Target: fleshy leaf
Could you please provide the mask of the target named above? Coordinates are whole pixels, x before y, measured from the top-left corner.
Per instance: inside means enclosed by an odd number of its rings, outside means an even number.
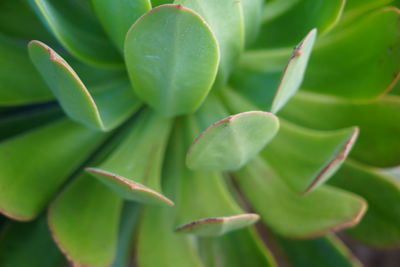
[[[69,120],[63,119],[6,140],[0,144],[0,209],[3,214],[14,219],[24,221],[30,220],[37,216],[47,204],[59,187],[80,165],[93,151],[105,137],[105,135],[88,129]]]
[[[360,128],[360,135],[354,147],[350,156],[358,160],[368,164],[383,167],[387,167],[400,165],[400,144],[399,140],[400,132],[400,96],[384,96],[374,101],[368,102],[354,102],[322,95],[302,92],[299,92],[285,107],[279,114],[281,117],[306,127],[323,130],[335,130],[339,128],[351,127],[355,125]]]
[[[262,0],[241,0],[241,4],[242,6],[244,23],[245,31],[245,38],[246,46],[247,46],[254,42],[258,35],[261,24],[262,17],[263,13],[263,9],[264,1]]]
[[[0,34],[0,69],[1,67],[0,76],[0,106],[5,106],[20,105],[32,103],[48,101],[53,98],[51,93],[48,89],[46,85],[37,74],[29,59],[28,54],[26,51],[26,47],[17,41]],[[22,73],[24,78],[22,80],[21,78]]]
[[[270,168],[261,160],[257,158],[256,160],[251,162],[235,175],[240,186],[253,208],[260,214],[262,221],[266,223],[273,231],[281,235],[296,238],[307,238],[319,236],[329,232],[353,226],[359,222],[366,210],[367,204],[361,197],[345,191],[327,186],[322,186],[313,192],[303,196],[289,189],[285,184],[280,177],[276,176]],[[265,203],[269,203],[267,210],[265,207]]]
[[[91,64],[105,66],[122,66],[123,62],[117,51],[109,40],[101,27],[97,21],[89,5],[79,0],[68,1],[48,0],[28,0],[39,15],[41,19],[62,45],[74,56],[81,60]]]
[[[114,258],[117,244],[118,229],[122,200],[104,185],[85,173],[78,176],[57,198],[52,204],[49,211],[48,216],[49,225],[54,239],[60,249],[74,266],[80,266],[101,267],[110,266]]]
[[[114,83],[111,83],[109,87],[97,93],[92,96],[84,84],[74,70],[69,66],[67,62],[48,46],[38,41],[32,41],[29,45],[29,50],[32,61],[50,88],[64,110],[69,117],[78,122],[82,123],[91,128],[106,131],[110,130],[116,127],[126,120],[134,111],[138,109],[140,103],[132,91],[128,81],[122,81],[118,80]]]
[[[228,192],[228,188],[221,174],[215,173],[194,172],[187,169],[184,164],[184,153],[186,149],[197,129],[193,118],[185,118],[184,121],[179,121],[175,127],[175,131],[172,138],[169,151],[170,156],[167,162],[164,177],[173,185],[177,188],[176,196],[178,205],[177,208],[177,219],[178,227],[175,231],[202,236],[218,236],[237,229],[248,226],[254,223],[258,220],[258,214],[245,214]]]
[[[188,236],[176,234],[171,230],[174,226],[174,215],[173,208],[146,206],[142,214],[142,219],[139,226],[136,249],[137,253],[137,262],[140,267],[153,267],[157,266],[170,267],[204,267],[193,243]]]
[[[183,5],[196,11],[208,22],[218,41],[221,57],[218,74],[215,86],[220,87],[224,86],[234,65],[237,61],[244,47],[245,40],[244,33],[244,25],[241,1],[231,0],[180,0],[175,0],[174,3]]]
[[[240,214],[238,215],[229,216],[223,217],[215,217],[200,219],[180,226],[176,228],[176,231],[181,233],[194,234],[198,236],[217,236],[225,234],[227,232],[233,231],[253,224],[260,218],[257,214]]]
[[[295,45],[298,41],[312,29],[316,27],[321,34],[330,30],[338,21],[342,13],[343,8],[345,4],[345,0],[332,0],[328,1],[320,0],[291,0],[287,1],[273,1],[266,4],[265,7],[264,22],[257,40],[255,44],[256,48],[266,48],[287,47]]]
[[[151,10],[136,21],[127,34],[125,45],[125,57],[128,71],[136,92],[145,102],[166,116],[172,116],[190,113],[195,111],[203,101],[211,88],[216,76],[219,59],[218,44],[212,32],[203,19],[193,11],[180,5],[163,5]]]
[[[290,188],[299,193],[307,193],[312,191],[324,183],[338,170],[350,151],[358,135],[358,128],[353,128],[327,132],[318,131],[314,131],[291,124],[285,121],[281,121],[281,127],[279,132],[266,149],[262,151],[263,156]]]
[[[339,25],[328,35],[320,39],[313,52],[303,85],[304,89],[326,94],[353,99],[372,99],[380,96],[391,89],[399,78],[400,64],[400,30],[398,23],[400,11],[394,8],[384,8],[358,20],[350,25]]]
[[[246,266],[259,267],[276,266],[276,265],[269,251],[263,244],[256,232],[252,229],[248,229],[248,228],[226,234],[226,235],[214,238],[203,238],[199,240],[199,249],[206,266],[220,266],[239,267]]]
[[[201,133],[191,146],[188,152],[186,162],[189,168],[197,170],[207,171],[228,170],[239,169],[257,154],[277,133],[279,126],[279,121],[273,114],[260,111],[248,111],[250,112],[241,113],[228,117],[215,123]]]
[[[275,238],[286,262],[292,266],[314,266],[335,267],[339,266],[348,267],[362,267],[361,263],[356,259],[342,242],[338,238],[333,235],[329,235],[327,236],[309,240],[299,240],[289,239],[277,236]]]
[[[37,220],[29,223],[11,222],[2,229],[2,233],[0,239],[0,265],[3,267],[44,267],[65,266],[65,259],[52,240],[48,228],[45,217],[42,217]]]
[[[306,69],[310,55],[316,39],[317,31],[314,29],[308,33],[308,34],[300,43],[294,50],[294,51],[283,73],[274,97],[271,108],[271,112],[275,113],[279,111],[286,103],[296,92],[300,86],[303,80]]]
[[[400,246],[400,231],[399,227],[400,223],[400,208],[398,204],[400,200],[400,183],[380,170],[351,161],[347,161],[344,165],[330,181],[331,184],[361,195],[366,199],[369,205],[369,209],[360,224],[353,228],[348,230],[347,233],[351,237],[371,246],[383,248],[391,248]]]
[[[148,203],[163,205],[173,205],[173,202],[161,193],[160,178],[161,168],[164,156],[165,148],[171,125],[171,120],[162,117],[150,111],[146,111],[141,114],[137,121],[134,121],[129,134],[113,153],[103,162],[95,167],[85,169],[98,179],[110,187],[121,196],[125,199]]]
[[[151,5],[150,0],[91,0],[93,7],[103,26],[110,37],[122,52],[126,34],[129,29],[136,19],[150,9],[151,9]]]

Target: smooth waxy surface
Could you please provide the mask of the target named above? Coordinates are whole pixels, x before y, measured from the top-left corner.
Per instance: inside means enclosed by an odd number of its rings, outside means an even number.
[[[67,62],[48,46],[38,41],[32,41],[29,45],[29,51],[31,59],[67,115],[73,119],[93,129],[98,129],[104,131],[110,130],[118,126],[128,118],[133,112],[139,108],[140,103],[132,91],[127,80],[121,79],[106,83],[97,93],[91,94],[74,70],[69,66]]]
[[[207,95],[215,79],[219,60],[218,44],[208,25],[197,13],[181,5],[164,5],[153,9],[140,18],[131,28],[127,34],[125,45],[125,58],[128,71],[135,90],[139,97],[156,110],[168,117],[195,112]]]
[[[259,111],[249,111],[251,112],[240,113],[226,118],[215,123],[200,134],[189,149],[186,162],[189,168],[197,170],[210,171],[239,169],[258,153],[275,135],[279,127],[279,121],[273,114]]]
[[[68,177],[93,151],[104,139],[105,135],[88,129],[67,119],[63,119],[6,140],[0,144],[0,209],[2,213],[12,218],[23,221],[30,220],[37,216],[45,207],[50,199],[54,196],[58,188]],[[38,168],[38,166],[43,166],[44,162],[46,166]]]
[[[93,179],[87,174],[81,174],[63,191],[51,205],[48,216],[49,225],[54,239],[60,249],[65,255],[70,262],[77,266],[103,267],[110,266],[114,258],[117,245],[118,228],[122,202],[122,199],[116,195],[108,188],[97,180]]]
[[[252,206],[260,215],[262,220],[277,233],[287,237],[300,238],[316,237],[332,231],[353,226],[359,222],[366,210],[367,206],[366,202],[360,197],[349,192],[327,186],[324,186],[313,192],[303,196],[289,189],[280,178],[274,174],[272,170],[260,160],[256,159],[236,174],[238,182],[247,198]],[[265,208],[265,203],[269,203],[268,209]]]
[[[330,178],[341,165],[346,158],[352,147],[358,135],[358,128],[353,128],[327,132],[319,131],[314,131],[294,125],[281,120],[281,127],[279,132],[267,148],[262,151],[263,156],[275,170],[279,175],[292,189],[300,193],[308,193],[324,183]]]

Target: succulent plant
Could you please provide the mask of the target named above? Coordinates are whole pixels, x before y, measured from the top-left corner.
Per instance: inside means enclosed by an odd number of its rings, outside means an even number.
[[[54,267],[67,265],[95,267],[114,266],[168,267],[208,266],[359,266],[359,262],[334,233],[339,230],[352,239],[377,248],[400,247],[400,186],[399,182],[400,148],[400,35],[398,2],[389,0],[217,0],[67,0],[3,0],[0,4],[0,203],[2,233],[0,237],[0,267]]]

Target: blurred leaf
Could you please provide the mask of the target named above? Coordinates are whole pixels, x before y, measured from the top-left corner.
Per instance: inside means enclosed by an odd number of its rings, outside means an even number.
[[[129,200],[161,205],[171,205],[175,204],[161,193],[160,176],[165,149],[171,126],[171,120],[162,117],[151,111],[144,111],[136,121],[134,121],[128,136],[108,158],[100,164],[86,169],[91,174],[102,182],[109,186],[122,197]]]
[[[244,23],[245,31],[245,41],[247,46],[254,42],[259,32],[261,24],[263,12],[264,0],[241,0],[241,4],[242,6]]]
[[[132,82],[138,95],[148,104],[166,116],[174,116],[194,112],[200,105],[207,95],[215,79],[219,60],[218,45],[214,36],[202,18],[191,10],[179,5],[166,5],[152,10],[138,20],[128,32],[125,44],[125,57],[129,74]]]
[[[276,265],[270,253],[259,238],[254,230],[246,229],[241,229],[243,230],[236,231],[217,238],[204,238],[200,239],[200,250],[207,267],[227,266],[232,267],[241,267],[245,266],[258,267],[276,266]]]
[[[137,203],[129,202],[124,202],[124,205],[121,214],[118,239],[118,246],[116,251],[117,253],[112,267],[124,267],[129,266],[128,264],[134,260],[132,255],[134,242],[135,233],[137,226],[139,218],[139,206]]]
[[[400,183],[382,172],[382,170],[377,169],[351,161],[348,161],[330,181],[331,184],[363,196],[367,200],[369,208],[366,214],[360,223],[355,228],[347,230],[347,234],[353,238],[371,246],[385,248],[396,247],[400,247],[400,207],[398,204],[400,201]]]
[[[365,201],[361,197],[345,191],[327,186],[322,186],[313,192],[303,196],[290,190],[279,177],[275,175],[271,169],[263,162],[259,159],[257,159],[235,174],[236,179],[253,208],[260,214],[262,221],[268,225],[275,232],[284,236],[296,238],[308,238],[323,235],[328,232],[350,227],[358,223],[365,212],[367,206]]]
[[[260,111],[248,111],[250,112],[241,113],[228,117],[213,124],[209,128],[202,132],[192,144],[188,152],[186,163],[188,167],[195,170],[210,171],[218,171],[239,169],[257,154],[274,137],[278,130],[279,126],[279,121],[273,114]]]
[[[122,59],[112,44],[108,39],[89,6],[83,1],[75,0],[69,1],[47,0],[28,0],[42,21],[64,47],[73,55],[79,59],[88,63],[96,65],[112,67],[123,65]]]
[[[271,112],[275,113],[279,111],[286,103],[297,91],[301,84],[303,80],[306,69],[308,62],[316,37],[317,33],[315,29],[312,29],[308,34],[300,43],[295,49],[287,64],[283,73],[274,97],[271,108]]]
[[[60,194],[50,207],[48,216],[49,226],[54,239],[59,247],[74,266],[80,266],[101,267],[110,266],[114,258],[117,246],[117,242],[119,219],[122,203],[121,199],[101,183],[93,179],[87,174],[81,174]]]
[[[51,92],[42,81],[39,75],[35,71],[34,67],[30,61],[24,44],[0,34],[0,103],[1,106],[9,106],[27,104],[47,101],[53,99]]]
[[[202,263],[194,244],[187,235],[180,235],[173,232],[174,222],[174,208],[146,206],[144,209],[138,232],[136,249],[137,261],[138,266],[145,267],[201,267],[205,267]]]
[[[378,8],[382,6],[390,4],[394,2],[394,0],[346,0],[346,4],[344,10],[343,22],[344,21],[348,22],[364,14],[368,14],[368,11],[370,11]]]
[[[302,267],[316,266],[333,267],[341,266],[342,267],[362,267],[361,263],[355,258],[343,243],[339,239],[332,235],[309,240],[300,240],[288,239],[277,236],[275,238],[284,255],[286,260],[291,266]]]
[[[216,82],[216,87],[221,87],[225,85],[231,72],[233,67],[239,58],[241,52],[243,51],[245,42],[245,29],[241,1],[233,0],[182,0],[175,0],[174,3],[181,4],[196,11],[208,22],[218,41],[221,57],[218,74]]]
[[[123,51],[123,48],[126,34],[129,29],[134,22],[143,14],[151,8],[151,4],[150,0],[91,0],[93,7],[103,26],[110,37],[120,50]]]
[[[29,45],[29,53],[34,64],[50,88],[64,110],[69,117],[91,128],[106,131],[110,130],[118,126],[128,118],[133,112],[139,108],[140,103],[132,91],[129,84],[128,80],[121,79],[109,84],[99,92],[92,96],[79,77],[63,58],[60,57],[56,52],[46,45],[37,41],[32,41]]]
[[[358,134],[358,128],[352,128],[326,132],[318,131],[314,131],[291,124],[285,121],[281,121],[281,127],[277,135],[266,148],[262,151],[262,155],[277,173],[287,184],[291,189],[299,193],[308,193],[314,190],[324,183],[338,170],[350,151]]]
[[[334,27],[340,18],[345,4],[345,0],[332,0],[328,1],[322,0],[287,0],[285,1],[274,1],[265,5],[264,21],[260,33],[254,47],[261,48],[289,47],[294,45],[313,28],[317,28],[321,35]],[[279,13],[280,8],[283,12]]]
[[[394,86],[395,79],[399,79],[400,63],[400,29],[398,24],[399,16],[399,10],[394,8],[384,8],[358,20],[350,25],[339,25],[328,35],[320,39],[315,48],[311,59],[303,85],[306,90],[342,97],[353,99],[373,99],[383,94],[388,91]]]
[[[92,131],[66,119],[63,119],[42,127],[6,140],[0,144],[0,209],[3,214],[14,219],[24,221],[31,220],[39,214],[47,204],[59,187],[68,177],[93,151],[104,139],[105,135]]]
[[[38,107],[18,110],[8,115],[0,115],[0,126],[1,130],[0,135],[0,140],[8,138],[21,133],[28,130],[38,127],[45,123],[53,120],[57,118],[61,117],[62,113],[60,109],[54,106],[47,106],[41,105]]]
[[[400,97],[396,96],[384,96],[377,100],[370,102],[354,102],[338,99],[322,95],[302,92],[297,94],[279,114],[281,117],[306,127],[323,130],[332,130],[349,127],[356,125],[360,128],[360,135],[350,155],[360,161],[376,166],[387,167],[400,165],[400,144],[399,140],[400,132]]]
[[[56,267],[66,266],[65,259],[52,240],[48,229],[45,217],[41,217],[37,220],[29,223],[10,222],[2,231],[0,239],[0,265],[3,267]]]
[[[20,39],[29,40],[36,38],[43,40],[47,42],[53,42],[55,41],[42,24],[33,11],[26,0],[2,0],[0,3],[0,32],[8,36]]]

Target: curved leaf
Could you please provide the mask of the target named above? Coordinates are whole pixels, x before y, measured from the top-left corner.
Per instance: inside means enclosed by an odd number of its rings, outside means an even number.
[[[176,231],[181,233],[194,234],[198,236],[217,236],[222,235],[228,232],[236,230],[253,224],[259,220],[259,216],[256,214],[240,214],[238,215],[229,216],[221,217],[215,217],[207,218],[196,220],[186,224],[180,226],[176,228]]]
[[[351,127],[355,125],[360,128],[360,135],[350,156],[362,162],[377,166],[386,167],[400,165],[400,144],[399,140],[400,130],[400,97],[396,96],[384,96],[377,100],[369,102],[354,102],[322,95],[302,92],[299,92],[285,107],[279,114],[281,117],[306,127],[323,130],[335,130],[339,128]]]
[[[245,38],[246,46],[247,46],[254,42],[258,35],[261,24],[261,23],[263,12],[264,1],[262,0],[242,0],[241,2],[243,13],[244,24],[245,30]]]
[[[264,22],[254,46],[258,48],[265,48],[288,47],[295,45],[298,41],[312,29],[317,28],[320,33],[324,34],[335,26],[341,16],[345,4],[345,0],[332,0],[328,1],[320,0],[293,0],[291,1],[274,1],[265,5]]]
[[[190,169],[206,171],[229,170],[239,169],[251,159],[274,137],[278,130],[279,126],[279,121],[273,114],[260,111],[248,111],[250,112],[241,113],[228,117],[215,123],[201,133],[193,143],[188,151],[186,163]]]
[[[96,19],[89,6],[85,3],[78,0],[68,1],[46,0],[28,0],[40,17],[40,18],[51,31],[61,44],[73,55],[79,59],[94,65],[109,66],[122,66],[122,60],[117,51],[108,39]]]
[[[371,246],[383,248],[400,247],[400,208],[398,204],[400,200],[400,183],[378,169],[374,169],[370,167],[349,160],[330,181],[332,185],[337,186],[363,196],[368,202],[369,208],[366,214],[360,224],[353,228],[348,230],[347,233],[351,237]]]
[[[175,0],[174,3],[181,4],[196,11],[208,22],[218,41],[221,57],[218,74],[216,82],[216,87],[223,87],[227,81],[233,67],[239,58],[240,54],[244,48],[245,39],[243,13],[241,1],[231,0]]]
[[[35,71],[34,67],[30,61],[25,46],[12,39],[0,34],[0,102],[0,106],[6,106],[21,105],[39,102],[49,101],[53,98],[52,94],[40,77]],[[24,78],[20,78],[22,74]]]
[[[167,116],[172,116],[190,113],[196,110],[206,97],[215,79],[219,60],[218,45],[212,32],[202,18],[193,11],[180,5],[164,5],[153,9],[144,15],[132,26],[127,35],[125,46],[125,57],[129,75],[137,93],[146,103]]]
[[[331,33],[320,40],[314,49],[303,85],[306,90],[342,97],[353,99],[373,99],[383,94],[391,89],[400,77],[399,73],[400,69],[400,29],[398,26],[400,11],[394,8],[384,8],[369,15],[349,25],[339,25]]]
[[[240,186],[253,208],[260,214],[262,221],[268,225],[275,232],[281,235],[294,238],[308,238],[323,235],[328,232],[350,227],[355,225],[359,222],[366,210],[366,202],[360,197],[351,193],[327,186],[322,186],[317,190],[308,194],[303,196],[289,189],[279,177],[275,175],[271,169],[260,159],[257,159],[250,163],[235,175]],[[265,203],[268,203],[268,208],[265,207]]]
[[[290,188],[299,193],[308,193],[314,190],[319,186],[325,183],[340,167],[350,151],[358,135],[358,128],[353,128],[327,132],[314,131],[291,124],[281,120],[281,127],[279,132],[266,149],[262,150],[262,155],[271,166]]]
[[[86,168],[87,171],[102,182],[109,186],[122,197],[129,200],[161,205],[174,205],[172,201],[159,192],[161,188],[160,182],[161,178],[160,175],[166,144],[171,126],[171,121],[151,112],[147,111],[139,116],[138,121],[134,121],[129,133],[122,143],[118,147],[109,157],[100,164],[93,168]]]
[[[139,108],[139,102],[133,93],[128,82],[118,80],[114,83],[112,83],[106,88],[92,96],[80,78],[64,59],[59,56],[56,52],[46,45],[38,41],[32,41],[29,45],[29,51],[32,61],[50,88],[64,110],[68,116],[74,120],[92,128],[107,131],[116,127],[126,120],[133,112]]]
[[[303,80],[306,69],[310,55],[316,39],[317,31],[313,28],[307,35],[294,50],[294,51],[287,64],[283,73],[274,97],[271,108],[271,112],[275,113],[279,111],[286,103],[296,92],[300,86]]]
[[[60,249],[74,266],[106,267],[110,266],[114,258],[117,245],[119,218],[122,205],[122,200],[101,183],[93,179],[87,174],[81,174],[62,192],[52,204],[49,210],[48,217],[49,226],[53,237]]]
[[[150,0],[91,0],[93,7],[103,26],[110,37],[120,50],[122,51],[123,49],[125,38],[127,32],[136,19],[151,8],[151,4]]]
[[[77,124],[67,119],[63,119],[45,126],[17,136],[0,143],[0,209],[3,214],[14,219],[24,221],[30,220],[37,216],[44,208],[57,190],[73,171],[75,171],[80,165],[104,139],[105,135],[88,129]]]

